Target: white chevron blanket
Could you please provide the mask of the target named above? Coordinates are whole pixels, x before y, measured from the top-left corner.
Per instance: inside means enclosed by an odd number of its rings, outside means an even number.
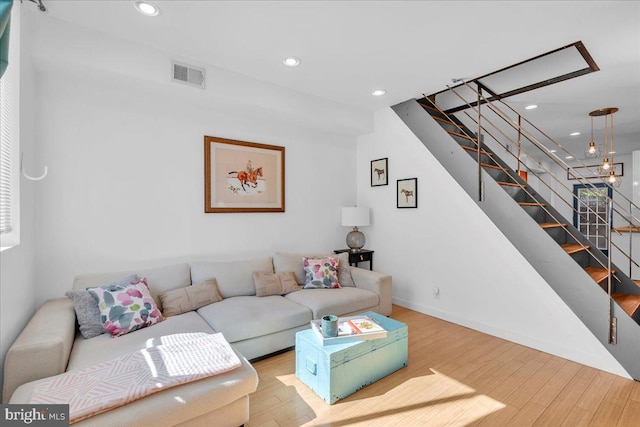
[[[235,369],[241,365],[240,360],[222,334],[191,333],[170,335],[162,337],[162,344],[146,348],[84,369],[74,370],[58,375],[38,384],[34,389],[30,402],[36,404],[70,404],[70,422],[74,423],[165,389]]]

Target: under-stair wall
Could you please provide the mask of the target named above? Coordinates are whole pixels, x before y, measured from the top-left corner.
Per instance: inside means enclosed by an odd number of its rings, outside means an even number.
[[[572,261],[564,250],[530,216],[526,211],[519,206],[487,172],[483,170],[484,192],[485,201],[476,203],[480,208],[511,242],[555,292],[633,378],[640,379],[640,326],[615,304],[613,306],[613,316],[617,318],[618,343],[614,345],[608,343],[608,296],[584,271],[578,263]],[[392,107],[400,118],[444,167],[473,200],[478,201],[478,167],[476,161],[455,142],[415,100],[410,100]],[[434,135],[439,135],[436,142]]]

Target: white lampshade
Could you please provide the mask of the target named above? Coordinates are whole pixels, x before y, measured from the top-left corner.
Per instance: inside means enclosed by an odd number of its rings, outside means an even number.
[[[370,225],[370,209],[367,207],[342,207],[342,226],[352,226],[357,227]]]

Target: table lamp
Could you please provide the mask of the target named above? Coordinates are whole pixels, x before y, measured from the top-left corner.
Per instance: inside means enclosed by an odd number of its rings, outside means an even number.
[[[352,226],[353,230],[348,233],[346,237],[346,243],[352,252],[355,252],[361,249],[365,244],[365,237],[363,233],[357,229],[360,226],[366,226],[370,225],[370,209],[367,207],[342,207],[342,226]]]

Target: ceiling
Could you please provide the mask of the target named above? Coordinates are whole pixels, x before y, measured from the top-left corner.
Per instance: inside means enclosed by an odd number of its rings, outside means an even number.
[[[146,17],[137,12],[132,1],[85,1],[44,0],[50,17],[82,26],[126,40],[190,58],[194,64],[209,63],[250,77],[337,102],[363,111],[372,112],[418,96],[443,90],[452,78],[476,77],[577,41],[582,41],[601,71],[507,99],[508,103],[572,151],[581,153],[590,139],[589,111],[605,107],[619,107],[615,117],[616,151],[621,154],[640,148],[640,2],[632,1],[246,1],[155,1],[161,10],[157,17]],[[296,68],[284,67],[282,59],[290,55],[298,56],[303,62]],[[596,142],[601,142],[603,119],[595,122]],[[386,96],[374,97],[370,93],[379,88],[386,89]],[[525,112],[524,105],[537,104],[539,108]],[[581,136],[569,137],[573,131],[581,132]]]

